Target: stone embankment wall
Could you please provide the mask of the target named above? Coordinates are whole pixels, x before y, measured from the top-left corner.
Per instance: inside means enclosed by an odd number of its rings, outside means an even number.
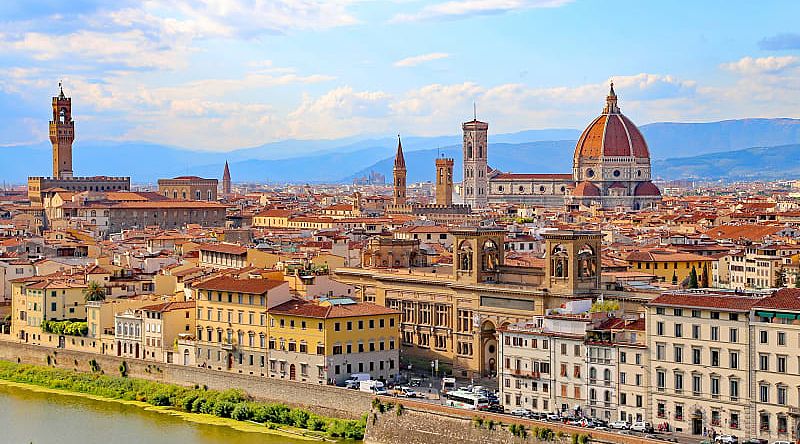
[[[0,340],[0,359],[13,362],[49,366],[87,372],[91,371],[89,361],[94,359],[105,374],[118,376],[120,364],[125,360],[128,370],[128,376],[138,378],[187,386],[200,385],[216,390],[239,388],[258,400],[283,403],[291,406],[302,407],[319,414],[343,418],[357,419],[370,410],[371,402],[373,398],[370,394],[336,387],[272,379],[248,375],[242,375],[208,369],[122,358],[115,356],[37,346]]]
[[[476,413],[471,416],[463,411],[441,406],[407,400],[387,400],[395,405],[383,413],[372,410],[367,421],[365,444],[550,444],[571,444],[570,434],[591,434],[591,443],[639,444],[654,444],[663,442],[633,436],[569,426],[563,424],[534,421],[502,415],[483,413]],[[534,427],[551,429],[555,432],[563,432],[562,437],[550,442],[539,441],[532,433]],[[511,424],[524,425],[527,437],[514,436],[509,429]],[[403,404],[402,410],[398,415],[398,404]],[[489,429],[488,423],[491,419],[495,424]],[[481,418],[480,425],[473,419],[477,417]]]

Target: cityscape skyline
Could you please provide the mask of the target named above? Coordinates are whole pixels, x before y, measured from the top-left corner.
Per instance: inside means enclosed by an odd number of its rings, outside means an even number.
[[[777,2],[755,5],[705,2],[688,11],[681,5],[642,5],[625,1],[611,7],[590,2],[509,0],[488,2],[455,1],[374,3],[357,1],[253,3],[123,2],[110,6],[87,0],[62,11],[57,3],[1,6],[6,28],[0,39],[4,75],[0,76],[3,146],[44,142],[46,118],[40,103],[50,97],[57,81],[64,80],[66,94],[82,98],[75,106],[83,140],[107,139],[155,142],[220,152],[282,139],[319,139],[392,134],[443,135],[472,115],[472,102],[477,103],[479,118],[490,121],[496,133],[538,128],[580,128],[597,110],[596,97],[605,93],[609,79],[615,81],[626,112],[639,125],[657,121],[699,121],[753,117],[796,117],[799,36],[790,33],[793,4]],[[658,18],[683,15],[679,24]]]

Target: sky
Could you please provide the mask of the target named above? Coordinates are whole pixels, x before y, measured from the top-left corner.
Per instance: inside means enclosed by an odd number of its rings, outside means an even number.
[[[0,11],[0,147],[46,142],[51,97],[57,94],[59,80],[72,100],[78,140],[144,141],[202,150],[225,151],[288,139],[324,139],[401,134],[425,136],[459,134],[461,122],[472,119],[474,102],[479,119],[490,122],[490,134],[532,129],[585,127],[602,109],[609,81],[613,80],[622,111],[638,124],[663,121],[697,122],[750,117],[800,117],[800,1],[753,1],[450,0],[438,1],[382,0],[3,0]]]

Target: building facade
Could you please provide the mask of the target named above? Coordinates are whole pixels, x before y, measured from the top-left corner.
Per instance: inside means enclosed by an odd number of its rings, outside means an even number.
[[[202,178],[195,176],[182,176],[169,179],[158,179],[158,193],[168,198],[178,200],[183,200],[206,201],[213,202],[217,200],[218,180]]]

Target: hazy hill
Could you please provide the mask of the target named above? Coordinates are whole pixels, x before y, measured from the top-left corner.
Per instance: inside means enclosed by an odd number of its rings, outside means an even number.
[[[697,156],[662,160],[653,162],[653,170],[658,177],[673,179],[680,178],[717,180],[715,179],[736,180],[794,179],[800,178],[800,144],[793,144],[780,146],[751,148],[720,153],[714,153]]]
[[[328,182],[338,180],[349,181],[374,169],[390,177],[392,157],[396,146],[396,137],[374,138],[354,138],[332,140],[288,140],[225,152],[211,152],[143,142],[107,142],[76,140],[74,150],[75,175],[132,175],[134,182],[154,182],[157,178],[188,174],[220,178],[225,160],[230,161],[234,181]],[[674,158],[724,152],[757,146],[772,146],[800,144],[800,119],[744,119],[706,123],[657,123],[641,126],[654,160],[673,159],[666,163],[655,162],[654,175],[662,177],[675,177],[688,168],[677,168]],[[506,171],[523,172],[570,172],[574,143],[581,131],[570,129],[526,130],[507,134],[490,134],[490,166]],[[433,160],[439,147],[460,164],[460,135],[432,137],[403,136],[403,142],[409,169],[409,181],[430,180],[433,176]],[[26,146],[0,147],[0,180],[13,183],[23,183],[28,175],[49,175],[51,166],[49,142]],[[798,157],[786,157],[778,167],[790,170]],[[456,180],[460,180],[460,168],[456,167]]]

